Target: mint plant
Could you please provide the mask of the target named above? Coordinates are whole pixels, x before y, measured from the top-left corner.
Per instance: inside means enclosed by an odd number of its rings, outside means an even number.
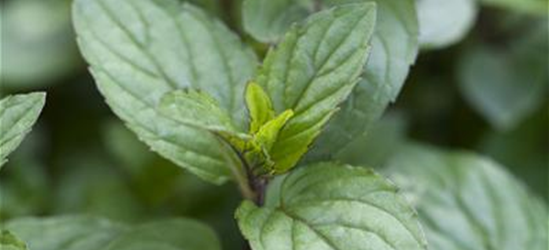
[[[277,46],[269,51],[260,67],[255,56],[223,25],[194,6],[170,1],[97,1],[84,0],[75,2],[74,17],[80,46],[89,63],[98,85],[111,107],[145,143],[155,151],[206,180],[216,184],[231,180],[236,181],[245,199],[236,216],[243,234],[250,242],[253,249],[266,249],[296,247],[306,249],[354,249],[363,245],[372,247],[389,245],[401,249],[424,249],[426,244],[413,211],[396,193],[396,189],[382,178],[365,169],[330,162],[314,163],[294,169],[358,83],[371,50],[371,40],[375,30],[376,6],[373,2],[344,4],[326,9],[291,27]],[[271,183],[278,175],[290,172],[279,180],[280,186]],[[373,234],[358,241],[351,240],[365,234]],[[299,187],[290,184],[299,180]],[[350,231],[347,236],[340,235],[344,231]]]
[[[438,149],[416,141],[422,137],[439,137],[438,130],[455,133],[461,141],[461,131],[440,121],[448,118],[440,115],[430,120],[411,111],[417,106],[428,115],[449,111],[447,106],[455,97],[447,86],[415,89],[424,81],[455,81],[466,102],[500,132],[515,128],[545,101],[540,93],[547,85],[546,58],[539,57],[547,31],[537,0],[448,0],[233,0],[77,0],[59,3],[60,7],[71,5],[75,37],[93,80],[106,104],[107,125],[101,133],[85,123],[102,118],[85,118],[83,123],[73,124],[47,112],[46,123],[69,141],[81,141],[88,134],[97,145],[67,148],[56,137],[32,139],[35,144],[52,139],[44,146],[21,143],[44,106],[45,93],[7,96],[0,101],[0,167],[7,162],[7,156],[21,144],[20,150],[11,156],[6,178],[0,175],[0,201],[9,205],[0,207],[0,248],[10,250],[208,250],[234,249],[255,250],[465,250],[546,250],[549,242],[547,202],[535,194],[492,159],[465,151]],[[521,23],[500,34],[485,34],[463,41],[481,18],[480,4],[515,10],[536,20],[516,38],[514,31]],[[456,63],[440,63],[437,53],[428,53],[429,68],[421,67],[411,76],[407,99],[381,120],[388,106],[395,101],[421,51],[439,50],[449,47],[464,52]],[[538,156],[513,135],[502,139],[492,130],[489,138],[473,138],[504,152],[518,141],[519,166],[535,163]],[[54,98],[81,99],[80,79],[65,92],[52,89]],[[474,117],[462,116],[462,106],[453,107],[458,127],[476,126]],[[27,195],[40,196],[50,204],[28,210]],[[406,119],[410,114],[432,122],[428,136],[422,135],[423,124]],[[502,36],[506,46],[494,46],[489,40]],[[17,182],[23,179],[36,184],[29,190]],[[41,162],[34,155],[48,150],[48,159]],[[540,135],[528,126],[528,141]],[[456,64],[457,78],[445,77]],[[409,126],[413,131],[412,140],[404,134]],[[63,108],[61,116],[70,115],[71,108]],[[92,98],[81,102],[98,106]],[[533,78],[519,86],[526,76]],[[24,0],[27,5],[39,0]],[[10,55],[25,54],[14,50]],[[40,217],[18,217],[27,214]]]

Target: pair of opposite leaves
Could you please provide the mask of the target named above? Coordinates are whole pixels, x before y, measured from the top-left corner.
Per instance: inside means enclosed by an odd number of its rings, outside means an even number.
[[[337,106],[347,98],[357,83],[370,51],[370,40],[373,33],[376,14],[374,3],[350,4],[327,10],[311,16],[302,27],[297,25],[291,28],[277,49],[273,50],[268,54],[255,82],[250,82],[246,89],[245,100],[250,118],[249,133],[241,133],[227,111],[211,96],[204,91],[191,89],[171,91],[163,96],[158,107],[159,113],[186,126],[209,131],[222,141],[227,142],[254,172],[260,175],[285,173],[296,165],[333,114],[338,110]],[[290,69],[286,68],[285,74],[277,71],[288,60],[304,64],[304,68]],[[283,105],[277,108],[285,108],[277,115],[271,99],[283,99]],[[291,73],[303,83],[284,82],[279,78],[287,78]],[[296,98],[295,93],[301,93]]]
[[[274,50],[269,52],[260,70],[255,71],[258,61],[253,51],[223,24],[196,7],[173,0],[138,0],[132,1],[97,0],[77,2],[74,6],[73,17],[82,53],[91,66],[91,71],[101,92],[112,109],[152,150],[209,182],[220,184],[241,175],[241,166],[225,143],[221,144],[212,133],[195,127],[181,126],[158,111],[157,106],[165,93],[179,89],[199,89],[211,95],[227,111],[240,132],[247,129],[247,116],[244,98],[246,83],[253,78],[268,94],[278,115],[288,109],[294,110],[294,115],[280,131],[270,156],[278,164],[282,160],[297,162],[314,140],[314,149],[307,152],[307,161],[326,160],[377,119],[390,101],[394,100],[417,50],[414,8],[410,1],[369,1],[351,4],[346,1],[331,8],[311,16],[305,21],[293,26]],[[369,55],[370,40],[373,48],[368,66],[364,68],[366,59]],[[326,124],[343,101],[340,111]],[[362,73],[362,80],[357,85],[358,77]]]
[[[246,89],[246,102],[251,120],[248,134],[239,132],[233,123],[229,114],[221,108],[214,98],[204,92],[190,89],[186,90],[176,90],[165,95],[159,106],[159,111],[165,115],[185,125],[207,130],[213,133],[219,138],[230,145],[247,163],[253,172],[258,175],[267,174],[275,174],[282,173],[290,169],[295,165],[296,161],[282,161],[274,162],[271,157],[273,146],[277,140],[279,132],[294,114],[293,110],[287,110],[276,116],[270,98],[256,82],[250,82]]]

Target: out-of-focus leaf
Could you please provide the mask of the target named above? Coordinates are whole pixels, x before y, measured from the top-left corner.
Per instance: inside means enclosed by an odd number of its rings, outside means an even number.
[[[32,93],[30,94],[25,94],[8,96],[0,100],[0,169],[7,160],[7,157],[12,151],[16,149],[24,138],[26,134],[30,131],[32,126],[36,121],[45,103],[45,93]]]
[[[320,12],[312,16],[302,25],[293,26],[279,46],[269,52],[256,80],[270,96],[276,113],[280,113],[286,110],[293,110],[294,115],[281,130],[271,152],[272,159],[275,163],[274,170],[278,173],[283,173],[295,166],[334,113],[338,110],[337,106],[347,98],[353,89],[369,55],[370,41],[375,25],[375,5],[371,3],[342,5]]]
[[[74,153],[66,157],[58,164],[63,171],[59,175],[56,181],[56,188],[53,196],[55,202],[50,204],[52,213],[61,215],[64,214],[92,214],[118,221],[127,221],[131,222],[136,221],[143,217],[144,211],[143,203],[139,202],[136,196],[131,189],[130,183],[123,175],[118,172],[116,168],[107,161],[102,159],[102,155],[99,155],[88,150],[85,154],[79,153]]]
[[[424,146],[412,144],[404,148],[389,162],[387,171],[391,177],[404,191],[405,196],[414,204],[417,209],[431,249],[456,250],[470,249],[479,250],[514,250],[518,249],[541,250],[547,249],[547,207],[543,202],[533,195],[519,182],[515,178],[504,171],[500,165],[490,160],[474,154],[462,152],[446,152]]]
[[[533,14],[538,15],[547,15],[549,10],[548,7],[548,2],[545,0],[481,0],[482,3],[487,5],[505,8],[509,10],[516,11]]]
[[[29,249],[34,250],[98,250],[104,247],[121,233],[128,229],[124,226],[93,217],[66,216],[68,217],[38,218],[23,218],[10,221],[6,224],[6,228],[14,233],[23,241],[27,243]]]
[[[153,222],[133,227],[117,224],[97,217],[77,216],[67,216],[68,217],[36,218],[27,218],[14,220],[7,223],[6,227],[19,236],[27,243],[30,249],[37,250],[121,250],[129,249],[134,250],[140,249],[169,250],[220,250],[220,244],[214,232],[207,226],[195,221],[184,219],[173,219]]]
[[[419,39],[422,47],[428,49],[437,49],[446,47],[455,44],[465,37],[473,26],[477,15],[478,9],[476,1],[472,0],[416,0],[420,31]]]
[[[243,234],[250,242],[253,250],[268,250],[272,249],[283,250],[300,249],[333,250],[368,249],[426,250],[426,243],[415,213],[396,191],[396,187],[370,170],[364,168],[332,163],[320,163],[296,169],[282,180],[280,185],[273,185],[268,193],[267,202],[264,207],[259,207],[246,200],[238,210],[236,216]]]
[[[502,130],[512,129],[526,117],[536,110],[546,96],[546,86],[549,81],[549,75],[547,68],[549,60],[546,55],[549,48],[547,41],[547,24],[538,23],[539,27],[533,29],[522,37],[515,40],[510,49],[501,50],[485,45],[476,46],[468,50],[463,56],[459,64],[459,71],[460,87],[467,100],[478,112],[484,116],[493,127]]]
[[[149,223],[136,227],[129,231],[120,235],[114,240],[109,245],[102,249],[109,250],[199,250],[221,250],[220,243],[214,231],[205,225],[195,221],[180,219],[170,219],[172,220],[158,221]]]
[[[337,153],[335,159],[348,164],[360,166],[371,166],[375,168],[382,167],[391,157],[402,143],[406,141],[405,137],[406,129],[406,123],[403,117],[397,114],[389,114],[376,123],[369,133],[362,135],[347,145],[347,146]]]
[[[28,249],[25,243],[20,240],[14,235],[10,232],[3,229],[0,233],[0,249],[5,250],[28,250]]]
[[[245,29],[257,39],[264,42],[277,42],[292,22],[300,20],[316,9],[350,3],[375,2],[377,6],[377,18],[376,25],[372,40],[372,51],[364,70],[361,80],[340,110],[331,120],[312,148],[306,159],[313,161],[320,159],[328,159],[347,144],[361,134],[366,132],[383,113],[390,102],[394,101],[399,93],[411,65],[415,60],[419,46],[418,37],[418,24],[414,1],[406,0],[335,0],[313,1],[283,1],[247,0],[244,4],[243,12]]]
[[[10,218],[46,213],[47,212],[51,202],[52,181],[48,174],[48,170],[44,161],[45,152],[48,145],[44,137],[45,133],[43,127],[39,127],[29,134],[14,153],[10,155],[8,166],[2,173],[0,177],[0,222]]]
[[[265,43],[275,43],[280,40],[292,24],[301,20],[313,11],[314,1],[308,0],[300,0],[296,1],[288,0],[280,0],[276,1],[268,0],[243,0],[242,12],[244,29],[256,39]]]
[[[256,66],[255,57],[224,25],[193,6],[172,0],[163,1],[145,0],[79,0],[74,3],[73,15],[81,49],[89,63],[99,88],[116,114],[120,116],[139,137],[160,154],[208,181],[219,184],[231,179],[232,173],[239,172],[234,163],[227,160],[227,151],[214,136],[205,131],[179,125],[159,114],[155,109],[164,94],[175,89],[193,88],[202,90],[213,96],[231,115],[237,126],[243,130],[246,125],[246,110],[243,98],[245,85]]]
[[[30,88],[42,86],[70,73],[82,65],[77,49],[70,21],[70,1],[62,0],[10,0],[2,2],[0,13],[1,18],[0,37],[0,44],[2,48],[0,54],[2,59],[0,66],[1,87],[20,88]]]
[[[526,182],[528,186],[535,190],[540,195],[548,195],[547,191],[549,187],[548,179],[549,171],[547,167],[549,160],[549,138],[540,135],[545,134],[548,130],[549,118],[547,114],[547,106],[544,106],[540,111],[533,114],[516,128],[508,131],[491,131],[483,135],[480,144],[477,149],[484,154],[488,155],[509,168],[512,173]]]

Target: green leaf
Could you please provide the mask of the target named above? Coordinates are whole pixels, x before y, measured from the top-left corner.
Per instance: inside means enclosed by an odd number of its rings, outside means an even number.
[[[266,123],[262,126],[254,137],[254,141],[259,145],[265,148],[266,150],[271,151],[275,143],[278,139],[279,133],[286,123],[294,116],[294,112],[291,110],[286,110],[278,116],[270,121]]]
[[[376,123],[368,134],[365,134],[357,138],[337,153],[334,158],[339,161],[354,165],[359,165],[370,166],[377,168],[384,166],[387,161],[394,155],[396,150],[403,142],[407,141],[406,134],[407,122],[401,114],[390,114],[383,117],[380,121]]]
[[[246,101],[250,116],[250,125],[249,132],[253,134],[259,131],[260,127],[275,117],[274,110],[270,98],[264,90],[258,84],[254,82],[250,82],[246,90]]]
[[[260,208],[248,201],[244,202],[237,211],[236,217],[242,232],[254,250],[275,249],[279,250],[294,249],[336,250],[377,249],[412,250],[426,249],[426,244],[414,211],[397,193],[395,187],[383,178],[364,168],[332,163],[321,163],[300,168],[292,172],[277,184],[270,186],[265,206]]]
[[[367,131],[381,116],[389,104],[395,100],[401,89],[410,67],[415,60],[419,48],[418,35],[418,24],[415,7],[415,0],[334,0],[312,1],[285,1],[245,0],[243,10],[244,25],[247,32],[257,39],[264,42],[277,42],[292,22],[304,19],[306,15],[317,9],[349,3],[375,2],[377,6],[377,18],[375,30],[372,40],[372,50],[360,81],[352,93],[342,105],[341,110],[333,117],[309,152],[307,159],[311,161],[330,158],[348,143]]]
[[[455,44],[464,38],[473,26],[475,22],[478,10],[477,2],[473,0],[416,0],[420,30],[420,42],[423,47],[429,49],[440,49]]]
[[[10,221],[6,224],[6,228],[14,233],[28,244],[29,249],[44,250],[98,250],[105,246],[119,234],[127,230],[124,226],[118,225],[105,220],[91,217],[66,216],[68,217],[56,217],[43,219],[37,218],[26,218]]]
[[[213,231],[208,227],[198,222],[185,219],[174,219],[151,222],[146,224],[130,227],[113,223],[100,218],[84,216],[64,216],[66,217],[36,218],[30,218],[18,219],[8,222],[6,226],[26,241],[31,249],[42,250],[139,250],[148,250],[152,249],[159,250],[221,250],[220,243]]]
[[[141,225],[119,236],[108,245],[104,250],[195,250],[221,250],[221,246],[219,241],[213,230],[206,226],[196,221],[180,219],[169,220],[152,222],[147,224]]]
[[[251,164],[255,168],[259,167],[257,174],[261,175],[264,174],[272,174],[281,170],[276,168],[279,166],[270,158],[273,151],[273,147],[279,137],[279,133],[286,123],[293,117],[294,113],[292,110],[287,110],[280,115],[264,124],[254,136],[249,145],[242,151],[247,152],[246,157]]]
[[[385,0],[383,1],[375,1],[378,6],[376,28],[372,40],[372,52],[364,69],[361,80],[347,100],[341,107],[340,111],[335,115],[312,148],[308,156],[309,160],[327,159],[334,155],[352,141],[363,134],[368,132],[382,115],[390,103],[395,101],[407,77],[410,67],[414,63],[419,49],[418,34],[418,24],[414,1],[404,0]],[[333,1],[334,3],[343,1]]]
[[[45,103],[45,93],[32,93],[30,94],[25,94],[8,96],[0,100],[0,169],[5,162],[7,162],[6,158],[11,152],[17,148],[24,138],[27,133],[30,132],[32,126],[36,121]]]
[[[457,250],[467,249],[484,250],[496,249],[501,250],[514,250],[518,249],[541,250],[547,249],[547,207],[536,197],[529,193],[527,189],[512,176],[505,172],[500,165],[490,160],[474,154],[462,152],[446,152],[419,145],[410,145],[402,150],[390,163],[387,171],[399,187],[403,188],[407,197],[415,205],[426,231],[427,238],[432,249]]]
[[[279,46],[269,52],[257,77],[257,82],[269,94],[277,113],[290,109],[295,113],[291,120],[283,127],[279,134],[271,155],[273,161],[278,165],[274,168],[280,173],[284,172],[291,168],[297,163],[332,115],[337,111],[337,106],[346,99],[356,84],[368,56],[369,44],[375,21],[375,5],[371,3],[343,5],[321,12],[312,16],[302,25],[293,26]]]
[[[469,104],[474,108],[494,127],[500,130],[508,130],[514,128],[525,118],[532,114],[543,102],[546,93],[545,86],[549,81],[547,70],[548,57],[539,51],[547,51],[548,47],[547,40],[548,33],[546,20],[542,23],[538,23],[538,27],[530,30],[530,34],[524,34],[518,39],[511,41],[509,46],[503,51],[486,45],[476,45],[465,52],[458,65],[459,86]]]
[[[243,25],[246,32],[250,34],[256,39],[265,43],[275,43],[279,41],[290,26],[294,23],[303,20],[313,9],[314,1],[308,0],[279,0],[275,1],[269,0],[244,0],[242,8]]]
[[[56,81],[83,66],[78,51],[71,26],[70,17],[70,1],[60,0],[18,0],[16,1],[4,1],[0,8],[1,23],[0,28],[0,44],[2,49],[0,53],[2,60],[0,66],[1,88],[7,87],[18,89],[36,88]]]
[[[161,99],[159,106],[160,113],[178,122],[184,126],[187,126],[214,132],[239,133],[232,123],[230,115],[220,107],[216,100],[206,93],[204,92],[189,89],[187,90],[178,90],[170,92]]]
[[[256,65],[256,59],[252,51],[244,46],[233,33],[222,24],[195,7],[172,0],[78,0],[74,2],[73,17],[81,50],[91,65],[91,70],[100,90],[115,113],[124,120],[135,133],[155,151],[182,167],[210,182],[220,184],[234,177],[240,167],[227,160],[228,149],[222,145],[211,133],[180,124],[159,114],[156,109],[163,95],[173,90],[191,88],[203,91],[211,95],[229,113],[237,128],[242,131],[247,127],[246,109],[244,101],[244,88]]]
[[[28,249],[25,243],[20,240],[14,235],[9,231],[3,230],[0,233],[0,249],[7,250],[28,250]]]

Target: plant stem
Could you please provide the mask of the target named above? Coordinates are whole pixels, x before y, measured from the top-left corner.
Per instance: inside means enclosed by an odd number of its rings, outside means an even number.
[[[254,200],[257,196],[253,190],[250,184],[248,174],[248,168],[247,164],[240,154],[236,148],[235,148],[227,141],[224,138],[216,136],[220,141],[220,143],[235,153],[231,153],[223,150],[224,156],[228,162],[230,162],[232,166],[230,168],[233,176],[234,176],[241,193],[244,198],[247,199]]]

